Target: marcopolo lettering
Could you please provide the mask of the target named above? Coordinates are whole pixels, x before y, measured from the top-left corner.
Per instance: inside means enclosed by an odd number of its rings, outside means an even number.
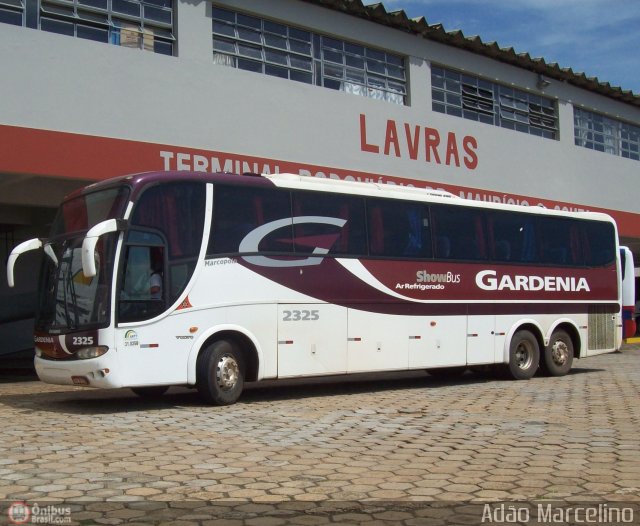
[[[519,275],[499,274],[493,270],[485,270],[477,273],[476,278],[476,285],[481,289],[489,291],[501,290],[522,291],[537,291],[554,292],[558,291],[577,292],[584,291],[589,292],[590,288],[586,278],[582,277]]]

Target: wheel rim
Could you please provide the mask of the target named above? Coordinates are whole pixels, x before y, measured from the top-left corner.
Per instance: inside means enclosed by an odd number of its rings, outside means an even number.
[[[551,357],[554,363],[559,366],[563,366],[567,363],[569,356],[569,350],[567,345],[563,340],[559,340],[554,342],[551,348]]]
[[[239,364],[237,362],[231,355],[226,355],[221,357],[217,365],[216,372],[216,378],[218,386],[223,390],[232,390],[237,384],[240,372]]]
[[[518,345],[515,351],[515,362],[518,368],[525,370],[529,368],[532,364],[533,360],[533,346],[529,342],[522,341]]]

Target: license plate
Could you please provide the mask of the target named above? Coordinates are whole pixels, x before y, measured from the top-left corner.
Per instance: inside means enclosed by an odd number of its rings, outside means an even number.
[[[88,378],[81,376],[72,376],[72,380],[73,384],[78,385],[82,385],[86,386],[90,384]]]

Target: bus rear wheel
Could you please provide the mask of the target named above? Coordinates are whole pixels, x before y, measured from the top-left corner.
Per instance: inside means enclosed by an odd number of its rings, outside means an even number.
[[[241,395],[244,384],[244,362],[243,357],[235,342],[227,340],[218,340],[202,351],[197,361],[197,388],[200,394],[207,403],[218,405],[227,405],[235,403]]]
[[[541,362],[541,367],[545,373],[551,376],[562,376],[567,374],[571,370],[574,353],[574,349],[572,340],[568,334],[563,330],[558,330],[553,333],[550,339],[549,344],[544,351],[543,359]]]
[[[515,333],[511,339],[509,356],[508,371],[513,378],[519,380],[524,380],[532,378],[535,374],[539,366],[540,356],[539,344],[535,336],[529,330],[522,330]]]

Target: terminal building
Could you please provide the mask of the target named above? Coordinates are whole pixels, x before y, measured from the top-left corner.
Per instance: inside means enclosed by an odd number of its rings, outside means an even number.
[[[364,5],[361,0],[194,0],[0,0],[0,261],[0,354],[7,355],[32,349],[33,308],[39,262],[36,254],[25,255],[17,272],[17,289],[7,288],[4,264],[11,249],[26,238],[45,237],[61,198],[75,188],[113,176],[151,170],[179,170],[277,173],[292,172],[307,176],[442,189],[468,199],[572,210],[604,211],[616,218],[622,243],[629,245],[640,262],[640,206],[634,191],[640,160],[640,96],[608,83],[474,37],[385,9],[383,4]]]

